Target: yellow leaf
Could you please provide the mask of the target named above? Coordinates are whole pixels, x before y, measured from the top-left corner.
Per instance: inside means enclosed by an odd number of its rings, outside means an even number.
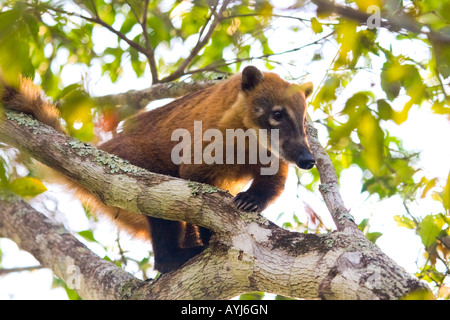
[[[443,197],[442,201],[445,209],[448,211],[450,211],[450,171],[447,180],[446,186],[444,188],[443,193]]]
[[[25,197],[33,197],[38,195],[42,193],[47,190],[47,189],[40,180],[32,177],[22,177],[24,178],[19,178],[12,181],[9,186],[11,190],[18,195]]]
[[[431,291],[424,289],[421,289],[414,291],[401,298],[401,300],[436,300],[436,298]]]
[[[311,25],[312,29],[315,34],[321,33],[323,30],[322,24],[315,18],[315,17],[311,19]]]
[[[362,11],[367,12],[367,10],[370,6],[375,5],[379,7],[381,7],[381,1],[379,0],[355,0],[355,1],[357,5],[361,10]]]
[[[380,168],[383,161],[383,133],[377,121],[371,113],[367,112],[360,117],[357,129],[358,135],[362,145],[364,149],[362,155],[364,161],[368,168],[372,173],[377,174]]]

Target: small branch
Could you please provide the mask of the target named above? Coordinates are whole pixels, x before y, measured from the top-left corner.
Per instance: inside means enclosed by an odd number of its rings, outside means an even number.
[[[299,51],[310,46],[317,44],[333,35],[336,32],[334,31],[321,38],[302,46],[285,51],[276,53],[266,54],[254,57],[244,58],[238,58],[228,61],[222,61],[224,60],[214,62],[202,68],[186,71],[185,74],[193,74],[210,71],[215,71],[215,69],[223,67],[237,63],[247,61],[266,59],[270,57],[275,56],[286,54]]]
[[[3,276],[12,273],[27,271],[32,271],[42,269],[45,267],[38,265],[36,266],[20,267],[4,269],[0,269],[0,276]]]
[[[446,43],[450,43],[450,36],[442,32],[432,30],[429,32],[422,31],[423,25],[415,20],[413,17],[407,14],[399,15],[398,14],[391,17],[384,17],[380,22],[380,26],[388,29],[393,32],[398,32],[401,30],[405,30],[417,34],[421,33],[427,36],[431,40],[440,42],[444,44]],[[366,24],[371,15],[367,13],[357,10],[347,6],[338,5],[331,1],[327,0],[310,0],[318,7],[318,11],[323,12],[329,12],[334,13],[342,17],[358,22],[362,24]]]
[[[317,132],[310,120],[308,119],[306,126],[308,136],[308,140],[314,157],[316,161],[316,165],[320,176],[321,183],[319,189],[336,226],[338,230],[348,232],[352,234],[356,234],[360,232],[353,217],[345,206],[339,191],[338,179],[332,162],[326,151],[318,141]]]
[[[90,12],[92,16],[87,16],[80,14],[72,12],[68,12],[64,10],[47,5],[43,4],[39,4],[39,6],[31,4],[32,3],[27,3],[27,5],[35,8],[41,10],[43,9],[53,11],[57,13],[64,14],[70,16],[74,16],[85,20],[94,23],[98,24],[104,27],[108,30],[113,33],[119,38],[127,43],[131,47],[139,52],[143,54],[148,58],[153,56],[154,54],[151,49],[145,48],[139,44],[129,39],[126,35],[119,31],[115,29],[100,18],[94,6],[94,13],[93,13],[85,8],[88,12]]]
[[[408,206],[407,205],[405,198],[403,201],[403,205],[405,210],[410,217],[414,223],[416,228],[420,227],[419,226],[419,222],[411,213]]]
[[[149,63],[149,65],[152,77],[152,84],[155,84],[159,82],[158,75],[157,67],[156,65],[154,48],[151,47],[150,40],[147,28],[148,8],[149,4],[149,0],[146,0],[144,4],[144,9],[142,22],[140,22],[143,32],[144,39],[146,46],[147,51],[148,53],[146,56]],[[139,18],[138,21],[139,23]]]
[[[191,51],[189,55],[174,72],[165,78],[161,79],[161,82],[170,82],[175,80],[179,78],[185,74],[185,70],[187,67],[198,54],[201,50],[208,42],[212,36],[217,25],[222,21],[223,17],[223,13],[226,9],[231,0],[224,0],[221,7],[216,14],[214,9],[212,13],[208,18],[205,24],[200,32],[199,37],[197,43]],[[213,14],[215,18],[210,24],[209,29],[202,39],[202,36],[204,30],[210,19]]]

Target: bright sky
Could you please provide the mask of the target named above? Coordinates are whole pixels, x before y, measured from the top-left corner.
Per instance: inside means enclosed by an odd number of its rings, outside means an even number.
[[[378,246],[399,264],[410,272],[416,272],[416,259],[422,259],[422,254],[418,250],[421,246],[420,239],[409,230],[397,227],[392,216],[406,214],[400,198],[394,197],[380,202],[375,196],[368,198],[368,194],[360,194],[362,174],[358,168],[352,167],[342,174],[341,183],[341,193],[345,203],[358,222],[365,218],[371,218],[371,232],[378,231],[384,234],[377,242]],[[443,145],[442,137],[450,137],[450,126],[446,119],[431,113],[427,105],[420,108],[412,108],[407,122],[399,126],[390,123],[386,124],[391,133],[403,139],[405,149],[421,152],[418,166],[424,169],[427,176],[446,178],[450,168],[450,148]],[[0,278],[0,299],[65,299],[66,295],[63,289],[51,290],[52,275],[48,269],[31,272],[16,273]],[[148,77],[137,80],[130,66],[124,66],[124,75],[115,85],[101,75],[101,67],[95,64],[91,69],[69,64],[64,67],[63,78],[66,85],[80,81],[85,74],[89,75],[89,90],[94,95],[101,95],[122,92],[132,89],[143,89],[148,87]],[[285,77],[298,77],[307,75],[306,80],[311,81],[318,85],[336,52],[336,47],[328,42],[322,52],[324,60],[305,65],[304,61],[311,61],[311,57],[320,46],[313,46],[295,53],[278,56],[276,59],[284,62],[292,61],[294,65],[278,67],[274,71]],[[273,206],[264,212],[268,218],[275,221],[280,212],[296,212],[305,221],[302,202],[308,203],[321,217],[329,227],[333,227],[330,216],[319,194],[312,194],[301,188],[299,200],[296,195],[297,178],[292,170],[288,180],[286,191]],[[90,226],[82,213],[80,205],[69,196],[60,192],[58,187],[49,185],[51,195],[61,200],[58,209],[64,214],[58,218],[72,231],[86,230]],[[315,38],[310,30],[290,36],[284,29],[285,24],[291,24],[295,21],[279,20],[274,24],[269,38],[277,52],[300,46],[296,39],[302,38],[309,42]],[[353,80],[336,103],[336,107],[344,102],[353,93],[360,90],[374,90],[378,98],[384,96],[379,85],[379,75],[362,71]],[[4,268],[33,265],[38,264],[29,254],[19,251],[13,242],[1,238],[0,243],[4,258],[2,263]],[[413,42],[406,45],[405,41],[397,42],[387,32],[381,32],[379,38],[386,48],[391,45],[395,53],[403,53],[415,59],[423,57],[425,51],[422,44]],[[98,223],[95,237],[112,248],[115,244],[116,234],[113,227],[107,223]],[[417,216],[439,212],[441,208],[431,201],[422,201],[411,206],[412,212]],[[141,259],[147,255],[150,245],[141,243],[137,247],[135,241],[123,241],[122,246],[132,251],[137,259]],[[116,38],[108,32],[96,32],[96,50],[102,51],[109,43],[116,43]],[[89,245],[93,251],[103,257],[104,251],[101,247]],[[374,69],[381,67],[382,59],[374,57],[373,63]],[[326,145],[326,136],[322,128],[318,127],[322,143]],[[309,112],[313,120],[321,117],[320,112]],[[64,65],[67,58],[63,53],[57,57]],[[255,60],[254,64],[264,70],[264,63]],[[179,53],[179,49],[166,54]],[[285,214],[286,219],[290,218],[290,214]],[[378,85],[371,88],[372,82]],[[81,210],[74,210],[77,206]]]

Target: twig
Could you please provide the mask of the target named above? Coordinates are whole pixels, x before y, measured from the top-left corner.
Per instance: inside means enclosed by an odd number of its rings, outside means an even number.
[[[144,6],[144,11],[143,15],[142,22],[140,22],[143,32],[144,39],[146,46],[147,51],[148,53],[146,56],[149,63],[151,73],[152,77],[152,83],[154,84],[159,82],[154,50],[151,46],[149,36],[147,29],[147,22],[148,12],[149,0],[146,0]],[[138,21],[139,23],[139,18]]]
[[[64,14],[70,16],[74,16],[85,20],[94,23],[96,23],[104,27],[124,41],[131,47],[143,54],[147,57],[151,53],[147,49],[143,47],[139,44],[129,39],[126,35],[119,31],[115,29],[104,21],[98,16],[93,15],[89,16],[84,15],[73,12],[69,12],[58,8],[52,7],[48,5],[41,4],[37,6],[27,2],[27,5],[39,9],[43,8],[47,10],[56,12],[57,13]]]
[[[0,276],[4,276],[8,274],[13,273],[27,271],[32,271],[41,269],[46,268],[40,265],[36,265],[38,266],[19,267],[14,268],[0,269]]]
[[[320,42],[326,39],[335,33],[335,30],[325,36],[312,42],[302,46],[281,52],[260,55],[260,56],[244,58],[238,58],[231,60],[227,61],[221,60],[216,61],[202,68],[187,71],[183,74],[194,74],[203,72],[208,71],[216,71],[216,69],[237,63],[247,61],[258,60],[265,59],[270,57],[275,56],[286,54],[299,51],[307,47],[311,46]]]
[[[185,74],[185,70],[187,67],[198,54],[202,48],[206,45],[212,36],[215,29],[220,22],[223,18],[223,13],[226,9],[231,0],[224,0],[217,14],[214,9],[212,13],[207,19],[206,23],[203,27],[201,31],[196,45],[191,51],[189,55],[173,73],[163,79],[159,82],[170,82],[175,80],[179,78]],[[202,35],[213,13],[215,17],[213,21],[211,22],[208,31],[202,39]]]
[[[417,229],[418,225],[419,227],[419,222],[417,220],[411,213],[406,203],[406,200],[403,200],[403,205],[405,209],[405,210],[410,217],[413,221]]]
[[[149,64],[151,74],[152,78],[152,85],[159,82],[157,69],[156,65],[154,48],[151,47],[147,26],[148,9],[149,1],[145,0],[142,21],[138,14],[134,8],[134,7],[129,1],[125,1],[128,5],[136,20],[139,24],[141,26],[145,45],[146,52],[142,52],[146,57]]]
[[[380,22],[380,26],[388,29],[393,32],[398,32],[401,30],[405,30],[417,34],[424,34],[432,41],[437,41],[443,43],[450,43],[450,36],[442,32],[430,30],[430,32],[422,31],[424,25],[415,20],[410,16],[405,14],[401,15],[396,14],[391,17],[384,17]],[[371,15],[367,13],[357,10],[347,6],[338,5],[333,2],[326,0],[310,0],[318,7],[318,11],[335,13],[342,17],[365,24],[366,24]]]

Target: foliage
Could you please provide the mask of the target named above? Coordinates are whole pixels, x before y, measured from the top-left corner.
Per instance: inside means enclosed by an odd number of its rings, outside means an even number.
[[[89,93],[91,80],[89,71],[100,66],[101,76],[117,84],[129,71],[148,85],[173,81],[190,81],[227,76],[238,71],[247,63],[256,63],[268,69],[288,70],[286,77],[296,80],[313,71],[298,65],[327,66],[311,101],[316,126],[324,132],[327,148],[339,178],[350,167],[359,167],[363,178],[361,192],[381,200],[393,197],[400,198],[405,210],[394,218],[399,227],[414,230],[423,243],[425,259],[417,265],[417,276],[435,285],[437,297],[449,299],[450,211],[450,173],[444,172],[438,176],[430,176],[420,164],[420,152],[405,149],[401,138],[394,135],[391,128],[402,128],[415,108],[427,108],[437,116],[450,120],[449,92],[450,60],[450,0],[401,1],[393,0],[301,1],[287,10],[274,1],[253,1],[163,0],[149,1],[81,0],[68,3],[60,1],[24,1],[2,0],[0,4],[0,68],[4,77],[13,84],[19,74],[34,78],[42,87],[46,94],[57,102],[70,134],[84,141],[93,141],[101,132],[117,126],[107,122],[118,121],[114,115],[117,105],[99,105]],[[0,163],[1,188],[10,188],[23,196],[32,196],[44,191],[44,186],[28,173],[15,172],[16,160],[4,146]],[[419,46],[425,51],[419,56],[394,50],[386,41],[386,36],[402,46]],[[78,83],[65,84],[64,74],[74,66],[88,72]],[[421,201],[434,201],[440,209],[423,212],[410,212],[411,205]],[[319,174],[315,169],[308,173],[298,173],[310,177],[304,188],[316,192],[319,181]],[[362,74],[370,74],[374,80],[371,87],[354,89],[353,82]],[[366,24],[373,11],[368,10],[374,5],[380,9],[380,26],[371,29]],[[292,220],[284,222],[286,227],[301,228],[308,233],[308,224],[294,213]],[[369,232],[368,220],[362,220],[360,227],[374,243],[380,236],[380,232]],[[290,37],[282,44],[270,36],[280,29]],[[88,241],[97,241],[89,230],[79,234]],[[263,293],[253,293],[241,298],[261,298]],[[447,148],[445,139],[436,132],[436,139],[442,140],[442,148]],[[148,261],[139,261],[144,269],[149,267]],[[313,54],[301,54],[309,47]],[[327,231],[319,222],[319,231]],[[112,35],[113,41],[101,40]]]

